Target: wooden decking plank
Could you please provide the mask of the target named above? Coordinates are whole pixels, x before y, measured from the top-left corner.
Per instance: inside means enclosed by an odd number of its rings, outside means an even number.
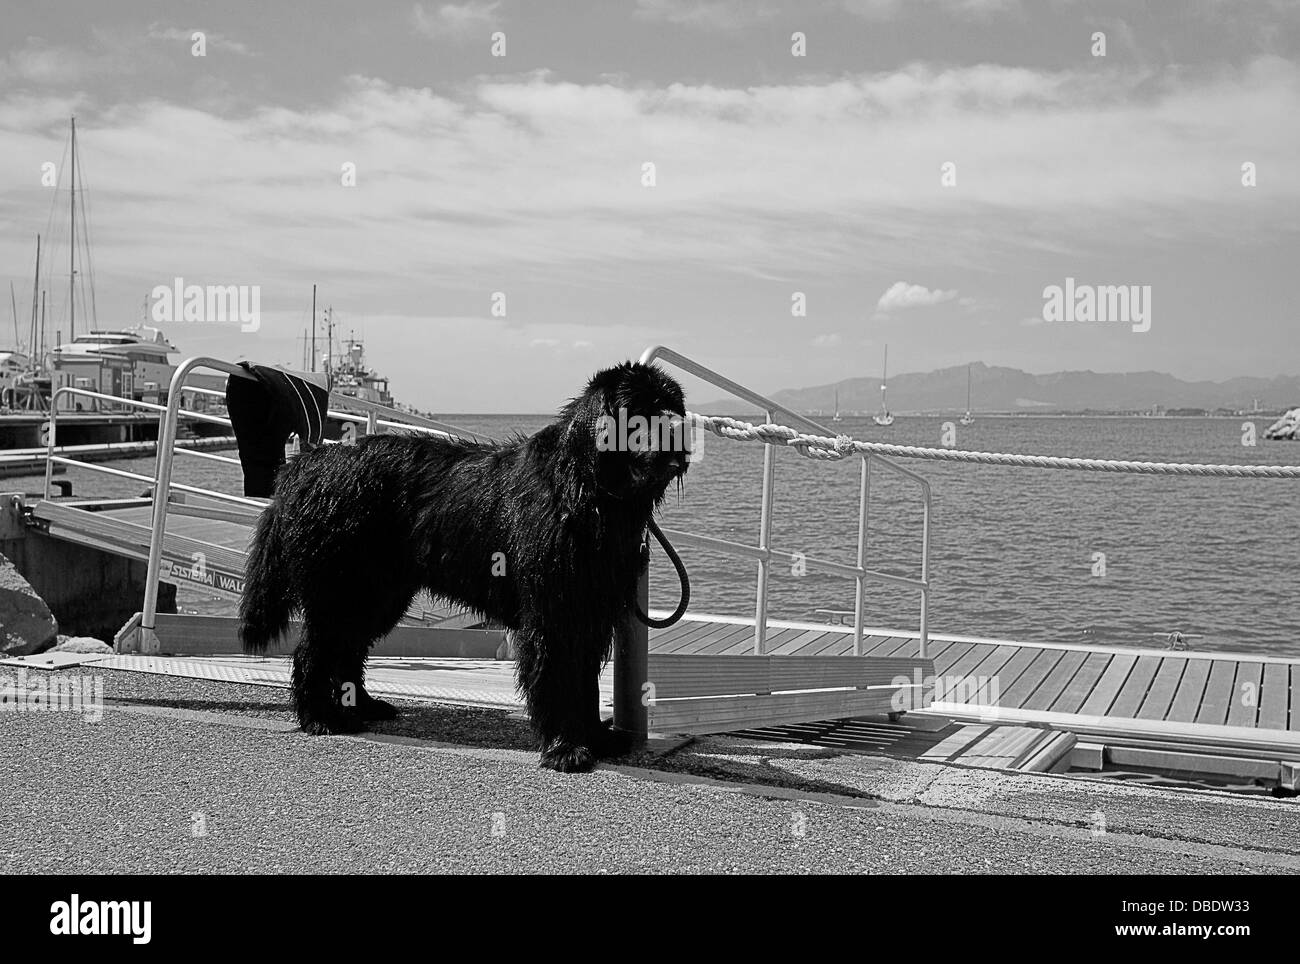
[[[1072,650],[1066,652],[1048,675],[1029,698],[1022,703],[1021,708],[1028,710],[1048,710],[1072,679],[1086,659],[1087,653],[1081,650]]]
[[[1242,662],[1238,664],[1236,678],[1230,703],[1227,722],[1229,726],[1255,727],[1258,721],[1263,664],[1256,662]]]
[[[848,650],[851,654],[851,635],[838,632],[828,632],[825,636],[806,645],[799,655],[812,656],[826,656],[835,655],[844,648],[843,643],[848,642]]]
[[[1226,722],[1230,703],[1233,696],[1233,687],[1236,671],[1236,662],[1229,660],[1214,660],[1195,722],[1201,724],[1222,725]]]
[[[1194,723],[1209,679],[1211,664],[1211,660],[1199,659],[1189,659],[1176,693],[1165,719],[1170,722]]]
[[[999,672],[1015,655],[1019,651],[1019,647],[1008,645],[999,645],[969,672],[977,680],[983,680],[978,686],[975,696],[976,705],[988,705],[993,702],[993,690],[992,681],[997,678]],[[1000,696],[1000,680],[997,691]]]
[[[747,644],[746,652],[752,652],[753,626],[726,624],[718,624],[711,633],[691,638],[688,642],[674,650],[668,650],[664,652],[675,652],[681,655],[701,655],[707,650],[718,651],[726,646],[743,642]]]
[[[1169,711],[1189,660],[1184,657],[1169,657],[1162,660],[1145,698],[1137,712],[1137,719],[1163,720]]]
[[[808,630],[793,639],[787,641],[776,648],[769,651],[769,655],[804,655],[804,647],[810,643],[823,638],[827,634],[827,630]]]
[[[694,622],[680,621],[672,626],[662,629],[650,628],[649,633],[649,643],[651,650],[666,645],[680,638],[687,633],[695,631],[700,627]]]
[[[1263,728],[1286,730],[1288,722],[1288,711],[1290,691],[1288,665],[1277,663],[1265,663],[1264,667],[1259,706],[1258,726]]]
[[[1120,693],[1137,660],[1136,654],[1116,654],[1107,666],[1102,676],[1077,712],[1081,714],[1101,716],[1105,715]]]
[[[992,687],[990,684],[986,697],[986,704],[997,705],[1002,705],[1002,694],[1011,687],[1037,658],[1042,651],[1035,647],[1017,647],[1017,652],[999,670],[996,676],[997,684],[996,699],[993,699]]]
[[[721,624],[709,622],[692,623],[688,629],[673,639],[657,647],[652,639],[652,649],[657,652],[670,653],[678,651],[692,639],[709,636],[717,632]]]
[[[745,626],[742,633],[720,634],[707,641],[696,641],[692,646],[692,652],[701,655],[711,655],[730,654],[734,651],[738,654],[753,655],[753,626]],[[766,654],[770,654],[776,632],[769,629],[769,634],[765,642],[767,649]]]
[[[973,644],[964,642],[946,642],[941,649],[937,646],[933,647],[930,656],[934,661],[936,675],[941,675],[967,652],[971,649]]]
[[[752,635],[752,627],[722,623],[709,623],[706,630],[681,639],[674,644],[661,650],[666,654],[673,653],[685,655],[695,654],[709,644],[725,638],[735,639]]]
[[[917,656],[919,652],[919,641],[913,637],[901,636],[899,637],[891,637],[892,642],[888,642],[872,650],[868,655],[913,656]],[[936,646],[941,648],[943,644],[932,641],[926,658],[934,659],[936,653]]]
[[[937,687],[934,699],[938,701],[948,701],[949,697],[954,694],[963,695],[971,690],[962,685],[971,674],[971,670],[991,654],[996,647],[988,644],[975,644],[948,667],[940,676],[942,685]]]
[[[1008,708],[1020,708],[1033,694],[1038,687],[1051,672],[1067,651],[1058,649],[1041,649],[1030,663],[1011,686],[1001,691],[999,698],[999,705]]]
[[[853,655],[853,634],[842,634],[843,638],[840,642],[821,651],[818,655],[847,656]],[[862,642],[862,655],[873,655],[872,650],[888,641],[897,639],[897,637],[887,636],[876,636],[864,635]]]
[[[752,633],[739,641],[734,637],[729,638],[725,646],[721,648],[711,646],[709,654],[738,655],[751,655],[753,651]],[[767,654],[772,654],[778,647],[802,634],[803,630],[797,629],[783,629],[769,634],[765,641]]]
[[[896,648],[901,637],[889,635],[870,635],[864,636],[862,649],[863,655],[887,655],[886,650],[892,650]]]
[[[1159,669],[1164,657],[1156,656],[1140,656],[1138,660],[1115,701],[1106,715],[1121,718],[1135,718]]]
[[[1077,713],[1102,678],[1106,669],[1112,660],[1114,653],[1090,653],[1065,687],[1059,693],[1051,706],[1047,707],[1050,712],[1065,713]]]

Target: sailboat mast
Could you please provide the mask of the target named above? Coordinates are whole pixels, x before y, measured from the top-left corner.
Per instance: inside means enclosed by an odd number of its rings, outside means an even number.
[[[313,283],[312,314],[311,339],[311,358],[310,371],[315,373],[316,369],[316,300],[317,286]]]
[[[967,411],[969,414],[971,407],[971,368],[968,363],[968,388]]]
[[[76,184],[76,142],[75,115],[71,120],[71,153],[70,176],[70,244],[69,248],[70,260],[69,291],[70,333],[70,340],[75,340],[75,270],[76,236],[75,200]]]
[[[882,393],[882,409],[887,410],[886,394],[887,388],[887,369],[888,347],[886,343],[884,350],[884,359],[882,367],[882,383],[881,387]]]
[[[33,287],[33,294],[31,318],[29,347],[34,355],[37,345],[38,318],[39,312],[38,304],[40,291],[39,285],[41,250],[41,238],[38,233],[36,245],[36,266]],[[39,358],[34,359],[39,363]]]

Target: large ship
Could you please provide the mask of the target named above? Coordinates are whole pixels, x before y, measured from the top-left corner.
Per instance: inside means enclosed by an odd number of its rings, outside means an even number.
[[[394,403],[389,388],[388,378],[379,374],[365,364],[364,343],[354,337],[343,341],[343,351],[332,359],[328,371],[331,390],[343,395],[392,407]]]

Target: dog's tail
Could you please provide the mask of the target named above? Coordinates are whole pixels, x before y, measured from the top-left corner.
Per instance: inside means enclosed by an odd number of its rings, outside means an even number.
[[[286,561],[282,556],[276,508],[273,504],[262,513],[248,554],[243,595],[240,604],[240,637],[244,651],[249,654],[266,652],[271,642],[286,632],[294,606],[289,597],[290,588],[286,573]]]

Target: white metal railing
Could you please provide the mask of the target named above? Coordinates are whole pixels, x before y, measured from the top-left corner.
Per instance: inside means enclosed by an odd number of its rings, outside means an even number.
[[[879,455],[862,454],[856,565],[800,556],[800,561],[810,568],[856,580],[853,653],[862,655],[866,581],[871,581],[920,591],[919,654],[922,659],[928,655],[929,555],[930,544],[931,490],[927,479]],[[866,569],[871,483],[873,463],[898,474],[920,486],[923,502],[921,573],[918,579]],[[778,551],[770,545],[774,493],[775,445],[765,444],[758,542],[757,546],[665,528],[664,533],[682,544],[758,561],[755,601],[754,653],[760,655],[765,652],[768,606],[768,583],[772,558],[793,557],[792,553]],[[823,436],[833,436],[837,434],[681,354],[662,346],[648,347],[640,357],[640,363],[665,362],[764,410],[769,422],[776,422],[779,412],[783,422]]]
[[[48,433],[44,498],[51,498],[54,465],[72,466],[115,477],[134,480],[153,486],[151,532],[145,594],[141,622],[143,652],[156,650],[156,624],[158,588],[169,511],[252,525],[270,500],[241,496],[172,481],[173,458],[178,454],[241,467],[239,459],[177,447],[177,435],[181,417],[233,428],[230,417],[181,407],[184,394],[225,398],[225,391],[183,384],[195,369],[204,368],[239,377],[251,377],[243,367],[214,358],[195,357],[183,361],[173,374],[166,405],[119,397],[72,386],[62,386],[52,394]],[[133,472],[56,454],[59,398],[63,396],[85,397],[159,415],[154,476]],[[364,424],[368,435],[389,429],[482,441],[493,440],[459,427],[350,396],[331,394],[326,416],[334,420]],[[228,504],[230,508],[172,505],[172,492],[197,495]]]

